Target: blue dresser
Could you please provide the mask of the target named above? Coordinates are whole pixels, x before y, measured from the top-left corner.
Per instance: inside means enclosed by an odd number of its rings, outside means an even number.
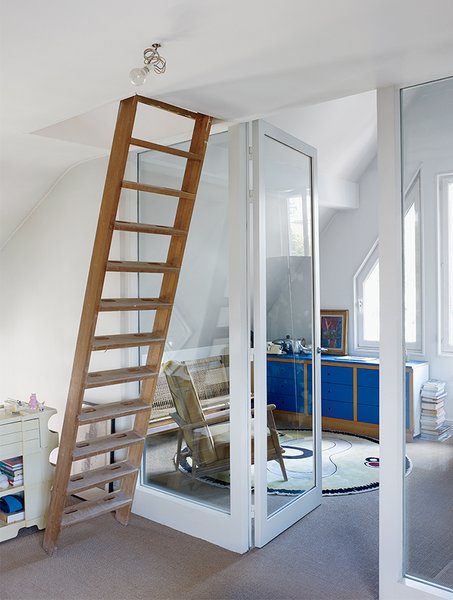
[[[321,357],[321,398],[323,427],[375,436],[379,436],[379,362],[378,358],[349,356],[337,357]],[[290,418],[289,413],[297,413],[299,422],[303,425],[305,416],[306,425],[310,424],[312,411],[312,372],[311,357],[307,355],[268,355],[267,364],[267,377],[268,403],[273,403],[282,414]],[[429,366],[427,362],[411,361],[406,364],[406,427],[409,438],[420,434],[420,387],[429,377]]]

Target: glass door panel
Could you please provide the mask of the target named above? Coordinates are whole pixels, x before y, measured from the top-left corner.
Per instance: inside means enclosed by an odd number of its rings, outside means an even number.
[[[254,468],[255,490],[255,543],[260,547],[319,504],[321,500],[320,443],[320,417],[317,400],[319,365],[319,355],[311,350],[318,347],[319,311],[317,296],[316,235],[317,218],[313,192],[314,186],[316,150],[267,124],[259,121],[254,123],[253,134],[254,213],[254,325],[255,391],[254,402],[255,464]]]
[[[184,258],[184,267],[181,271],[163,359],[162,371],[159,375],[144,455],[143,484],[180,497],[226,512],[230,511],[230,489],[229,352],[228,223],[228,135],[225,131],[210,137]],[[140,153],[138,163],[139,181],[176,189],[180,188],[186,161],[179,157],[150,151]],[[172,226],[178,200],[160,196],[150,199],[148,193],[139,192],[139,222]],[[166,260],[170,236],[139,234],[139,261]],[[145,298],[158,296],[162,275],[140,273],[139,278],[140,296]],[[152,331],[154,311],[141,311],[140,316],[140,331]],[[184,142],[174,147],[188,151],[188,144]]]
[[[405,450],[412,463],[412,470],[404,479],[404,573],[407,577],[453,591],[453,542],[452,533],[453,513],[453,430],[450,419],[453,412],[453,110],[453,77],[407,88],[401,90],[402,178],[403,188],[406,192],[402,203],[404,252],[404,299],[406,338],[406,353],[411,358],[428,362],[430,382],[427,373],[415,383],[421,390],[417,403],[421,434],[406,444]],[[425,354],[411,356],[414,341],[419,339]]]

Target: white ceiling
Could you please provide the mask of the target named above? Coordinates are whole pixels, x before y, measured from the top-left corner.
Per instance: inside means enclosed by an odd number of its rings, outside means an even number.
[[[286,0],[277,4],[270,0],[215,2],[211,0],[167,0],[158,4],[137,0],[81,0],[23,0],[16,2],[1,0],[1,112],[2,242],[7,239],[66,169],[78,162],[103,153],[105,144],[94,141],[91,124],[87,136],[69,142],[70,136],[47,132],[38,136],[33,133],[104,106],[135,91],[128,81],[128,70],[140,64],[144,47],[159,40],[168,65],[166,75],[152,77],[139,92],[225,119],[236,120],[273,113],[281,109],[307,105],[373,89],[381,85],[413,83],[453,74],[453,2],[447,0],[381,0],[377,2],[358,0]]]

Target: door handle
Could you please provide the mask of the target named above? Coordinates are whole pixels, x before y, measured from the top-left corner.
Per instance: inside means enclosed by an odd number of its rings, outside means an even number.
[[[317,347],[316,350],[317,353],[320,354],[323,352],[328,352],[328,348],[321,347]]]

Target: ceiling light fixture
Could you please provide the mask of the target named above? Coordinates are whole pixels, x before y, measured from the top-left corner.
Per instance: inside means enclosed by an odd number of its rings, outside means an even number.
[[[150,46],[152,47],[144,49],[144,66],[141,68],[135,68],[131,70],[129,75],[131,83],[135,85],[143,85],[146,81],[147,76],[150,72],[150,66],[152,66],[156,74],[163,74],[166,69],[166,60],[159,55],[158,48],[162,47],[160,43],[155,43]]]

